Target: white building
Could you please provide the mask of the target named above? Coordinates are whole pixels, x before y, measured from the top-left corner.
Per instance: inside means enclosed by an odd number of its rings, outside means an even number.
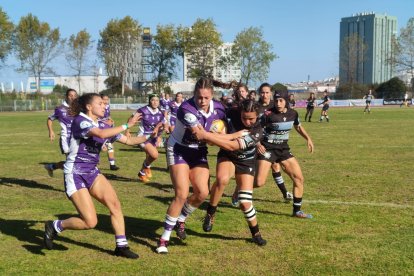
[[[40,91],[45,94],[51,93],[56,85],[65,86],[76,90],[79,94],[95,92],[98,93],[103,90],[107,88],[104,82],[108,77],[103,75],[98,75],[94,76],[80,76],[80,90],[77,77],[71,76],[42,77],[40,81]],[[26,92],[36,92],[37,88],[36,81],[34,77],[29,77],[27,83]]]
[[[241,78],[241,71],[240,66],[233,65],[222,68],[217,65],[217,62],[220,58],[229,56],[231,54],[231,50],[234,43],[223,43],[219,48],[218,52],[213,54],[214,58],[213,59],[213,78],[220,81],[225,82],[229,82],[233,80],[239,81]],[[192,66],[191,62],[189,60],[188,55],[184,54],[183,68],[184,82],[191,81],[195,82],[194,79],[189,78],[188,74]]]

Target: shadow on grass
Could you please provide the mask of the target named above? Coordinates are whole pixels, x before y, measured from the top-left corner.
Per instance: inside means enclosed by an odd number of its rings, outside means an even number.
[[[63,192],[63,189],[57,189],[49,185],[39,183],[35,181],[31,180],[15,178],[1,177],[0,180],[0,185],[10,186],[15,185],[17,185],[28,188],[40,189],[56,191],[61,192]]]
[[[109,180],[127,182],[137,182],[138,180],[134,178],[129,178],[117,175],[110,173],[103,173],[104,176]]]
[[[44,223],[39,221],[19,220],[8,220],[0,218],[0,230],[2,234],[14,237],[18,240],[27,243],[22,245],[25,249],[34,254],[41,255],[45,255],[44,250],[48,250],[43,247],[43,239],[44,231],[40,230],[32,229],[32,227],[38,223]],[[65,237],[61,235],[56,239],[57,243],[55,242],[53,250],[64,251],[69,249],[65,246],[60,244],[60,242],[68,243],[94,250],[100,251],[105,253],[112,254],[112,251],[104,249],[92,244],[81,242],[75,241],[71,239]]]

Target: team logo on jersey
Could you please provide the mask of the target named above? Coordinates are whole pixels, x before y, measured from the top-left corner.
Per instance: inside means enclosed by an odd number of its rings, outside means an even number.
[[[186,113],[184,117],[184,120],[189,124],[193,124],[197,122],[197,118],[194,114],[188,113]]]
[[[91,127],[92,125],[90,122],[86,121],[82,121],[80,124],[80,128],[83,129],[85,129]]]
[[[286,117],[283,117],[283,121],[286,122]]]

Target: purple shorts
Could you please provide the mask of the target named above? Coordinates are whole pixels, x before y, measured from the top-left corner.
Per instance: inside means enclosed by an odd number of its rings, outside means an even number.
[[[140,144],[140,147],[143,149],[147,144],[151,144],[155,147],[156,147],[157,137],[149,139],[148,140]]]
[[[77,191],[83,188],[85,188],[89,190],[92,186],[95,180],[100,173],[99,169],[95,167],[93,170],[87,173],[74,173],[64,174],[65,193],[69,198]]]
[[[208,153],[207,147],[193,148],[187,147],[176,143],[172,145],[168,143],[167,150],[167,162],[168,166],[179,164],[189,164],[190,169],[197,166],[206,164],[208,165],[207,155]]]
[[[176,117],[172,116],[170,118],[170,126],[175,126],[176,122]]]

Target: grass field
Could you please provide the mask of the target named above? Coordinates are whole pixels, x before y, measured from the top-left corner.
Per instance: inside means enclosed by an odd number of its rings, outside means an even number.
[[[136,174],[145,154],[138,149],[116,144],[117,163],[122,169],[114,173],[108,170],[106,155],[102,154],[100,168],[114,186],[122,203],[130,247],[141,255],[139,260],[128,260],[114,257],[110,253],[115,247],[107,209],[96,203],[100,221],[96,229],[88,231],[65,231],[56,240],[56,250],[43,250],[42,242],[44,221],[77,214],[74,208],[63,192],[63,173],[59,170],[51,179],[43,168],[44,163],[62,159],[58,149],[58,142],[50,143],[47,136],[46,112],[0,113],[0,274],[152,274],[222,274],[272,274],[277,275],[308,274],[369,274],[414,275],[414,269],[414,123],[414,108],[389,108],[374,108],[372,114],[364,115],[361,108],[330,108],[331,123],[303,123],[314,142],[316,149],[314,154],[307,153],[305,142],[295,131],[291,135],[291,149],[301,164],[305,178],[304,210],[315,215],[311,221],[291,218],[292,205],[283,203],[280,193],[270,177],[265,187],[255,190],[254,197],[261,231],[268,244],[262,249],[249,242],[250,234],[241,211],[231,206],[230,196],[235,181],[231,182],[219,207],[213,232],[204,234],[201,225],[205,212],[206,203],[188,219],[187,227],[189,236],[185,242],[180,242],[173,232],[169,255],[158,255],[154,252],[156,240],[161,233],[166,210],[174,192],[165,167],[164,150],[153,166],[153,181],[147,184],[137,183]],[[210,148],[210,163],[212,179],[214,180],[217,148]],[[119,122],[124,121],[130,113],[113,111],[114,118]],[[284,175],[287,186],[291,188],[291,181]],[[304,109],[298,111],[303,118]],[[58,123],[54,127],[58,134]]]

